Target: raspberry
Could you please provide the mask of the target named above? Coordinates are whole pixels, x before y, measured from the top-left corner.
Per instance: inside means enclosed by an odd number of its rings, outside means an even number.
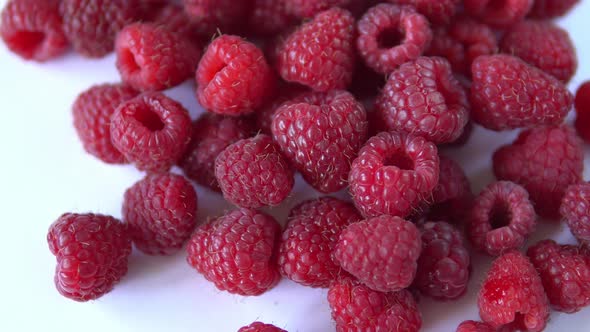
[[[543,240],[528,249],[527,254],[540,275],[546,293],[553,308],[559,311],[570,313],[576,312],[590,304],[590,252],[587,248],[568,245],[560,245],[552,240]]]
[[[80,94],[72,106],[74,126],[85,150],[90,154],[109,164],[123,164],[128,162],[125,158],[113,145],[111,141],[110,125],[112,115],[120,104],[136,97],[139,93],[132,88],[121,84],[104,84],[93,86]]]
[[[432,23],[436,25],[443,25],[449,23],[455,14],[461,1],[462,0],[388,0],[389,3],[414,6],[419,13],[423,15]]]
[[[127,26],[118,33],[115,46],[117,58],[116,65],[123,82],[141,91],[160,91],[178,85],[192,76],[198,64],[200,53],[199,49],[186,39],[164,28],[152,24],[136,23]]]
[[[199,24],[188,16],[181,5],[173,3],[170,3],[158,10],[153,19],[153,24],[161,26],[178,35],[185,38],[194,43],[202,44],[204,37],[199,32]]]
[[[513,56],[507,55],[493,55],[491,56],[480,56],[472,64],[473,83],[471,87],[471,94],[472,114],[475,121],[485,127],[495,131],[542,125],[557,125],[561,123],[571,108],[573,101],[572,95],[562,83],[552,76],[536,68]]]
[[[535,0],[511,0],[507,1],[491,0],[464,0],[464,8],[469,15],[478,19],[487,24],[491,25],[496,28],[507,28],[523,20],[525,16],[529,13]]]
[[[477,250],[485,252],[492,256],[496,256],[510,249],[517,249],[523,246],[528,236],[534,232],[536,225],[536,217],[534,208],[529,199],[529,195],[524,188],[514,183],[506,181],[499,181],[488,185],[475,199],[465,228],[469,238]]]
[[[550,22],[535,21],[527,20],[514,25],[507,33],[502,40],[501,47],[502,52],[514,55],[549,74],[566,83],[573,77],[577,68],[577,60],[576,51],[567,31],[564,30]]]
[[[590,80],[581,85],[578,89],[576,93],[575,100],[576,118],[575,123],[575,127],[578,133],[586,142],[590,142]]]
[[[422,323],[422,319],[413,295],[407,290],[391,293],[383,293],[375,291],[348,279],[342,279],[332,285],[328,293],[328,301],[330,305],[333,319],[336,323],[336,332],[361,331],[415,332],[420,330]]]
[[[561,204],[560,211],[561,215],[568,225],[573,234],[579,242],[590,245],[590,183],[582,183],[580,184],[569,186],[565,192]]]
[[[136,0],[61,0],[60,10],[63,16],[63,28],[74,49],[83,56],[95,58],[102,57],[111,52],[114,48],[116,34],[125,26],[132,23],[140,18],[141,11],[136,10],[140,3]]]
[[[494,173],[498,179],[516,182],[524,187],[528,192],[538,214],[547,218],[558,218],[561,201],[568,186],[579,182],[582,178],[582,172],[584,167],[582,142],[576,135],[574,129],[568,126],[558,127],[540,127],[522,132],[514,143],[500,148],[493,154],[493,161]]]
[[[225,199],[232,203],[241,207],[256,208],[264,206],[274,206],[280,204],[290,193],[294,183],[294,172],[283,158],[278,147],[268,135],[260,134],[252,138],[244,139],[230,145],[217,156],[215,163],[215,175]]]
[[[290,13],[300,18],[311,18],[321,12],[329,9],[333,7],[346,7],[356,0],[279,0],[284,1],[288,13]]]
[[[192,123],[192,136],[191,140],[184,156],[179,164],[182,168],[186,176],[190,178],[198,183],[215,191],[221,191],[215,176],[215,160],[220,153],[231,144],[243,139],[250,137],[255,131],[252,123],[247,119],[236,117],[226,117],[210,113],[203,113],[200,118]]]
[[[495,332],[497,331],[493,327],[486,323],[473,321],[469,320],[470,321],[465,321],[460,324],[457,328],[456,332]]]
[[[210,36],[218,30],[225,33],[237,31],[242,24],[246,21],[249,11],[251,1],[239,0],[241,1],[229,0],[183,0],[185,10],[193,20],[195,20],[200,28],[200,33]]]
[[[266,324],[261,322],[255,322],[247,326],[245,326],[239,329],[238,332],[288,332],[275,326],[270,324]]]
[[[416,274],[417,262],[422,246],[419,231],[414,224],[398,217],[384,215],[352,224],[342,231],[334,252],[334,256],[342,268],[356,277],[369,288],[382,292],[398,291],[410,286]]]
[[[190,237],[196,225],[197,195],[190,182],[181,176],[173,174],[155,174],[147,176],[136,183],[125,192],[122,212],[124,220],[129,226],[130,234],[135,246],[144,253],[152,255],[169,255],[178,251]]]
[[[353,205],[332,197],[324,197],[302,203],[291,210],[286,228],[283,233],[279,256],[279,267],[282,275],[305,286],[316,287],[329,287],[330,283],[338,278],[342,273],[341,269],[333,259],[332,255],[341,232],[349,225],[362,219]]]
[[[351,162],[367,138],[368,126],[366,118],[366,113],[362,105],[348,91],[334,90],[327,93],[311,92],[284,103],[278,108],[273,118],[272,129],[274,139],[280,147],[282,152],[301,173],[306,181],[317,190],[324,193],[336,192],[346,187]]]
[[[188,112],[181,104],[167,97],[161,93],[146,93],[121,104],[112,116],[111,127],[111,138],[114,146],[130,161],[140,170],[150,172],[165,172],[179,159],[190,141],[191,124]]]
[[[60,0],[11,0],[6,5],[0,14],[0,36],[6,45],[10,50],[26,60],[33,60],[41,62],[54,58],[64,53],[69,45],[62,29],[62,20],[58,10]]]
[[[436,186],[439,178],[439,158],[436,146],[421,137],[391,132],[382,132],[368,140],[364,147],[359,152],[357,158],[353,161],[349,178],[350,192],[359,211],[367,217],[385,214],[404,217],[408,215],[428,197]]]
[[[271,36],[280,33],[288,28],[296,22],[295,18],[287,11],[287,0],[253,0],[252,9],[248,22],[248,27],[257,34]]]
[[[47,236],[47,240],[50,250],[57,257],[57,264],[54,281],[58,292],[68,298],[76,301],[83,302],[96,299],[111,291],[114,287],[127,272],[128,257],[131,252],[131,242],[125,225],[115,218],[106,215],[66,213],[59,217],[50,227]]]
[[[483,321],[489,324],[496,329],[502,328],[507,331],[521,330],[534,332],[544,330],[549,316],[549,304],[541,280],[534,267],[525,255],[517,251],[509,251],[498,258],[494,261],[484,281],[478,297],[478,303],[480,315]]]
[[[253,112],[257,108],[262,105],[267,97],[273,93],[275,76],[267,63],[261,50],[253,44],[237,36],[223,35],[212,42],[203,55],[196,72],[196,80],[198,85],[197,96],[200,104],[205,108],[215,113],[226,115],[239,115]]]
[[[218,289],[245,296],[254,296],[262,294],[276,285],[280,279],[280,277],[273,252],[280,235],[280,226],[272,217],[260,212],[248,209],[240,209],[231,212],[197,229],[189,243],[187,262],[208,280],[214,283]]]
[[[257,128],[260,132],[268,135],[272,135],[272,131],[271,129],[274,116],[279,107],[285,102],[294,99],[305,92],[309,90],[297,84],[285,84],[280,87],[276,97],[263,105],[255,114],[255,120]]]
[[[573,9],[581,0],[535,0],[532,8],[529,14],[530,17],[540,19],[548,19],[563,16]]]
[[[446,143],[454,141],[460,137],[469,119],[469,105],[465,90],[454,77],[450,65],[446,59],[437,57],[420,57],[415,60],[404,64],[392,72],[376,103],[378,112],[389,130],[422,136],[434,143]]]
[[[427,19],[415,11],[413,7],[387,4],[378,4],[368,10],[358,22],[357,27],[359,35],[356,41],[357,50],[367,65],[379,73],[388,74],[404,63],[418,58],[428,47],[432,39],[432,32]]]
[[[318,14],[310,21],[303,24],[288,37],[281,46],[278,55],[277,67],[282,78],[289,82],[295,82],[309,87],[315,90],[323,92],[335,89],[345,89],[351,82],[355,59],[354,44],[354,18],[351,13],[346,10],[338,8],[334,8]]]

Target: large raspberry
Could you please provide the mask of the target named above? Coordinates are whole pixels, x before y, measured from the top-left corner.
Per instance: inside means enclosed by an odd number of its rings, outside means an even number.
[[[471,86],[471,94],[472,114],[475,121],[487,128],[493,130],[503,130],[542,125],[557,125],[561,123],[571,108],[573,101],[573,96],[562,83],[552,76],[535,67],[529,65],[517,57],[506,55],[494,55],[490,56],[480,56],[473,62],[472,67],[473,84]]]
[[[343,273],[333,258],[333,252],[341,232],[349,225],[362,219],[353,205],[331,197],[324,197],[316,200],[312,200],[302,203],[291,210],[286,228],[283,233],[279,256],[279,265],[281,273],[288,278],[303,285],[313,287],[327,287]]]
[[[287,12],[300,18],[311,18],[322,11],[327,10],[333,7],[345,7],[354,2],[356,0],[274,0],[278,2],[282,1],[285,2]]]
[[[493,26],[497,28],[506,28],[521,21],[529,12],[535,0],[464,0],[464,7],[467,13],[485,23]]]
[[[182,0],[185,10],[190,17],[198,23],[199,32],[209,37],[215,32],[220,31],[223,33],[231,33],[239,30],[242,24],[246,22],[251,4],[251,0]]]
[[[495,332],[497,331],[493,327],[486,323],[473,321],[469,320],[470,321],[465,321],[460,324],[457,328],[456,332]]]
[[[55,284],[60,294],[73,300],[83,302],[96,299],[111,291],[114,287],[127,272],[128,257],[131,252],[131,241],[127,233],[126,226],[116,219],[107,215],[66,213],[59,217],[51,226],[47,235],[47,239],[50,250],[57,258],[57,265],[55,273]]]
[[[568,186],[581,181],[584,167],[582,143],[572,127],[567,126],[553,127],[544,126],[522,132],[513,144],[501,147],[493,154],[493,166],[496,177],[501,180],[513,181],[523,186],[528,192],[538,214],[548,218],[558,218],[561,201]]]
[[[391,3],[414,6],[418,12],[425,16],[431,22],[436,25],[448,24],[455,14],[462,0],[386,0]]]
[[[240,209],[229,213],[198,228],[189,243],[187,250],[188,254],[187,261],[191,266],[204,275],[206,279],[214,283],[218,289],[245,296],[253,296],[262,294],[276,285],[280,279],[280,276],[273,253],[280,236],[280,226],[272,217],[260,212],[248,209]]]
[[[283,31],[296,23],[295,17],[287,10],[287,0],[253,0],[252,9],[248,22],[249,29],[258,34],[263,35],[275,35]]]
[[[566,15],[569,12],[581,1],[579,0],[535,0],[532,8],[529,14],[530,17],[538,19],[547,19],[554,18]]]
[[[272,122],[272,131],[274,139],[280,147],[283,153],[300,172],[308,183],[320,192],[329,193],[338,191],[346,187],[351,162],[355,158],[358,151],[367,139],[368,125],[366,118],[366,113],[362,105],[348,91],[334,90],[327,93],[315,92],[304,94],[290,101],[283,103],[277,110]]]
[[[266,324],[261,322],[255,322],[247,326],[242,327],[237,331],[240,332],[288,332],[275,326],[270,324]]]
[[[576,114],[575,127],[578,133],[586,142],[590,142],[590,81],[586,81],[579,87],[576,93],[575,100],[575,106]]]
[[[560,208],[561,216],[564,218],[572,233],[579,242],[590,245],[590,183],[581,183],[583,184],[572,185],[567,188],[563,197]]]

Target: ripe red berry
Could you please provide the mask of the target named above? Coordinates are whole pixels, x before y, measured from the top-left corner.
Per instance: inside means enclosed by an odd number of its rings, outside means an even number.
[[[443,25],[449,23],[455,14],[462,0],[389,0],[387,1],[395,4],[408,5],[414,6],[418,12],[426,17],[429,21],[435,25]]]
[[[581,85],[578,89],[576,93],[575,100],[575,106],[576,114],[575,127],[577,132],[586,142],[590,142],[590,80]]]
[[[530,11],[535,0],[512,0],[508,1],[486,0],[464,0],[464,8],[469,15],[478,19],[485,23],[493,26],[497,28],[507,28],[521,21]]]
[[[493,327],[486,323],[473,321],[469,320],[470,321],[465,321],[460,324],[457,328],[456,332],[495,332],[497,331]]]
[[[255,322],[247,326],[242,327],[237,331],[240,332],[288,332],[275,326],[270,324],[266,324],[261,322]]]
[[[199,32],[209,38],[217,31],[224,33],[229,33],[236,32],[246,21],[250,7],[250,1],[220,0],[182,0],[185,10],[192,20],[198,22]]]
[[[566,15],[569,12],[581,1],[579,0],[535,0],[532,8],[529,15],[530,17],[538,19],[548,19],[555,18]]]
[[[329,9],[333,7],[346,7],[356,0],[280,0],[276,2],[284,1],[286,6],[287,12],[292,14],[299,18],[311,18],[317,14],[321,12]]]
[[[582,183],[580,184],[575,184],[568,187],[564,194],[560,209],[561,215],[569,227],[572,233],[580,243],[586,244],[590,245],[590,183]]]
[[[152,23],[160,27],[162,27],[176,34],[180,37],[185,38],[194,43],[200,44],[206,38],[201,34],[199,22],[191,19],[185,11],[182,5],[174,3],[167,3],[166,5],[158,9],[154,15]]]

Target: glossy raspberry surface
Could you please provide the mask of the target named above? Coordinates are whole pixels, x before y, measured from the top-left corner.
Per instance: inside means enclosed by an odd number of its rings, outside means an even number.
[[[590,244],[590,183],[581,183],[569,186],[566,191],[561,202],[560,210],[560,214],[567,224],[572,233],[580,243],[586,244]]]

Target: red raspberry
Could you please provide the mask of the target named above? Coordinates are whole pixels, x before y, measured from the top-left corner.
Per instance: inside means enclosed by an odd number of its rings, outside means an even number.
[[[292,14],[300,18],[311,18],[321,12],[329,9],[333,7],[345,7],[351,4],[354,0],[279,0],[285,2],[287,12]]]
[[[286,228],[283,233],[279,256],[279,266],[282,275],[305,286],[316,287],[327,287],[343,273],[332,255],[341,232],[349,225],[362,219],[353,205],[332,197],[324,197],[316,200],[312,200],[302,203],[291,210]]]
[[[576,51],[567,31],[564,30],[550,22],[527,20],[515,25],[506,33],[502,41],[501,46],[502,52],[514,55],[522,59],[526,62],[536,67],[566,83],[573,77],[577,68],[577,60]]]
[[[113,145],[111,139],[111,119],[112,115],[120,104],[129,100],[137,96],[140,93],[130,87],[120,84],[104,84],[93,86],[80,94],[72,106],[74,126],[85,150],[90,154],[109,164],[123,164],[128,162],[125,158]]]
[[[469,238],[477,250],[485,252],[492,256],[496,256],[510,249],[517,249],[523,246],[529,235],[533,233],[536,227],[536,216],[534,208],[529,199],[529,195],[524,188],[514,183],[506,181],[499,181],[488,185],[475,199],[469,216],[467,220],[466,231]]]
[[[496,329],[502,328],[507,331],[521,330],[535,332],[541,331],[545,328],[549,315],[549,304],[541,280],[534,267],[525,255],[517,251],[510,251],[497,258],[493,263],[484,281],[478,297],[478,303],[480,315],[483,321],[489,324]]]
[[[443,25],[449,23],[455,14],[460,4],[461,0],[389,0],[387,1],[394,4],[409,5],[414,6],[418,12],[426,17],[432,23],[436,25]]]
[[[169,3],[157,11],[152,20],[155,25],[161,26],[176,34],[188,39],[190,41],[194,43],[201,44],[205,38],[200,32],[199,26],[198,22],[190,18],[181,5],[174,3]]]
[[[590,81],[587,81],[580,86],[576,92],[575,101],[576,118],[575,123],[575,127],[578,133],[586,142],[590,142]]]
[[[590,183],[583,183],[569,186],[565,192],[561,204],[560,211],[561,215],[568,225],[571,231],[580,243],[582,243],[590,245]]]
[[[261,322],[255,322],[247,326],[245,326],[239,329],[238,332],[288,332],[275,326],[270,324],[266,324]]]
[[[364,147],[360,150],[357,158],[353,161],[349,178],[350,192],[359,211],[367,217],[385,214],[404,217],[408,215],[428,197],[436,186],[439,178],[439,158],[436,146],[421,137],[390,132],[382,132],[368,140]]]
[[[368,10],[358,22],[357,27],[359,35],[356,41],[357,50],[367,65],[379,73],[388,74],[404,63],[418,58],[428,47],[432,39],[432,32],[427,19],[415,11],[414,7],[386,4],[378,4]]]
[[[196,80],[198,85],[197,96],[200,104],[205,108],[215,113],[234,116],[253,112],[257,108],[263,104],[267,97],[272,94],[275,83],[275,78],[260,49],[252,43],[248,42],[237,36],[223,35],[212,42],[203,55],[196,72]]]
[[[507,28],[521,21],[530,11],[535,0],[511,0],[507,1],[489,0],[464,0],[464,8],[468,14],[480,20],[484,23],[491,25],[497,28]]]
[[[355,100],[353,95],[346,91],[333,90],[327,93],[311,92],[284,103],[278,108],[273,118],[272,129],[274,139],[280,147],[283,153],[302,174],[305,180],[318,191],[325,193],[336,192],[346,187],[351,163],[367,138],[368,128],[365,111],[361,103]]]
[[[116,34],[125,26],[132,23],[140,18],[141,11],[137,10],[139,4],[139,0],[61,0],[60,10],[63,16],[63,29],[76,51],[82,55],[88,57],[102,57],[114,50]]]
[[[225,33],[229,33],[237,31],[242,24],[246,22],[251,4],[250,0],[242,0],[238,1],[232,0],[183,0],[185,10],[193,20],[197,21],[200,28],[200,33],[210,36],[217,31]]]
[[[62,20],[58,10],[60,0],[11,0],[5,6],[0,15],[0,36],[10,50],[26,60],[32,60],[42,62],[56,57],[62,54],[67,50],[68,42],[62,29]]]
[[[191,129],[191,124],[188,112],[181,104],[160,93],[146,93],[121,104],[112,116],[111,127],[111,138],[114,146],[130,161],[134,163],[139,170],[150,172],[165,172],[179,159],[190,141]]]
[[[354,45],[354,18],[351,13],[346,10],[338,8],[334,8],[317,14],[311,21],[305,23],[292,33],[282,44],[279,51],[277,67],[282,78],[287,81],[302,84],[318,91],[324,92],[335,89],[345,89],[351,82],[355,58]]]
[[[500,148],[493,154],[493,161],[494,173],[498,179],[516,182],[524,187],[528,192],[538,214],[547,218],[558,218],[561,201],[568,186],[580,182],[582,178],[582,172],[584,167],[582,142],[576,135],[574,129],[568,126],[558,127],[540,127],[522,132],[514,143]]]
[[[252,138],[244,139],[230,145],[217,156],[215,163],[215,175],[225,199],[232,203],[241,207],[256,208],[266,206],[274,206],[280,204],[291,192],[294,182],[294,172],[280,153],[279,148],[268,135],[260,134]]]
[[[60,294],[75,301],[83,302],[96,299],[111,291],[114,287],[127,272],[128,257],[131,252],[131,242],[125,225],[115,218],[106,215],[65,213],[50,226],[47,238],[50,250],[57,257],[57,265],[55,275],[55,285]]]
[[[190,182],[181,176],[173,174],[155,174],[147,176],[136,183],[125,192],[122,212],[124,221],[129,225],[130,235],[136,247],[144,253],[152,255],[169,255],[179,250],[190,237],[196,225],[197,195]]]
[[[210,113],[203,113],[200,118],[192,123],[192,137],[188,147],[184,156],[179,164],[182,168],[186,176],[197,182],[201,185],[216,191],[221,191],[215,176],[215,160],[220,153],[230,145],[238,141],[252,136],[255,131],[254,126],[249,119],[234,117],[226,117]]]
[[[540,19],[549,19],[558,17],[563,16],[572,10],[581,0],[535,0],[532,8],[529,15],[530,17]]]
[[[280,277],[273,252],[280,235],[280,226],[272,217],[263,213],[248,209],[240,209],[231,212],[198,228],[190,241],[187,249],[188,253],[187,261],[191,266],[204,275],[206,279],[214,283],[218,289],[245,296],[254,296],[262,294],[276,285],[280,279]]]
[[[540,275],[545,290],[551,304],[555,310],[570,313],[576,312],[590,304],[590,252],[587,248],[569,245],[560,245],[552,240],[543,240],[528,249],[527,254]]]
[[[503,130],[542,125],[557,125],[561,123],[571,108],[573,101],[572,95],[562,83],[552,76],[535,67],[529,65],[517,57],[506,55],[493,55],[491,56],[480,56],[472,64],[473,83],[471,87],[471,94],[472,114],[476,122],[489,129],[498,131]]]
[[[296,22],[295,18],[288,12],[287,5],[287,0],[253,0],[252,9],[248,22],[248,27],[257,34],[271,36],[280,33],[288,28]]]
[[[465,90],[454,77],[450,65],[446,59],[437,57],[420,57],[415,60],[404,64],[392,72],[376,103],[377,110],[389,130],[422,136],[436,144],[452,142],[460,137],[469,119],[469,104]]]
[[[460,324],[457,328],[456,332],[495,332],[497,331],[493,327],[486,323],[473,321],[469,320],[470,321],[465,321]]]
[[[419,331],[422,325],[422,319],[413,295],[407,290],[391,293],[383,293],[375,291],[348,279],[342,279],[332,285],[328,293],[328,299],[332,312],[332,317],[336,324],[336,332],[363,331],[413,332]]]
[[[369,288],[383,292],[399,291],[410,286],[416,274],[417,262],[420,255],[422,245],[419,231],[414,224],[398,217],[384,215],[352,224],[342,231],[334,252],[334,256],[342,268],[356,277]]]

